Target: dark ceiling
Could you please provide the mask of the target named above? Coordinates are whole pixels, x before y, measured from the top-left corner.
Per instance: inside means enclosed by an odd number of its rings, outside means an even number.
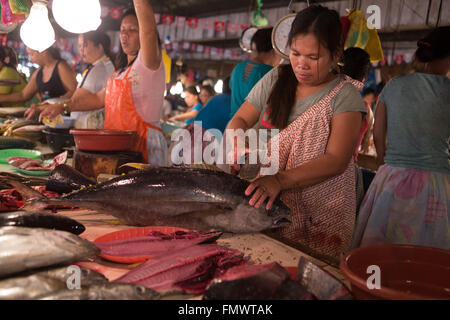
[[[256,9],[256,0],[151,0],[151,3],[156,13],[178,15],[194,17],[201,17],[238,12]],[[278,7],[288,6],[291,0],[263,0],[263,9]],[[132,0],[101,0],[101,4],[108,6],[127,7],[132,4]],[[323,2],[326,0],[310,0],[310,3],[318,3]],[[300,2],[307,2],[304,0],[293,0],[293,3]]]

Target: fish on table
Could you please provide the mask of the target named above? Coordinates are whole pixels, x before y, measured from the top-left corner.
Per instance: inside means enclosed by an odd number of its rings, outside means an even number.
[[[117,217],[122,223],[137,226],[172,226],[196,230],[203,230],[214,229],[226,232],[239,233],[245,233],[258,232],[289,225],[290,221],[287,218],[290,212],[289,208],[278,198],[274,203],[271,210],[267,211],[264,206],[257,209],[249,205],[249,197],[244,194],[250,182],[226,173],[203,169],[180,168],[172,167],[170,168],[152,168],[117,177],[107,182],[78,190],[64,196],[49,199],[15,181],[9,182],[23,195],[29,199],[21,210],[37,211],[49,205],[64,205],[94,210]]]
[[[45,295],[35,298],[38,300],[158,300],[161,298],[160,294],[153,290],[139,285],[120,283],[105,283],[103,284],[96,284],[77,290],[70,290],[68,289],[62,290]]]
[[[94,244],[71,233],[63,231],[38,228],[10,227],[0,227],[0,278],[2,278],[25,271],[43,267],[61,265],[66,265],[92,258],[98,255],[100,251]]]
[[[229,268],[238,265],[247,263],[247,261],[239,251],[212,244],[204,244],[175,250],[145,262],[114,281],[120,283],[132,283],[141,285],[159,292],[165,295],[176,292],[194,294],[202,294],[210,282],[214,277],[223,273]]]
[[[72,234],[79,235],[85,231],[85,227],[80,223],[70,218],[52,213],[19,211],[15,211],[11,212],[0,212],[0,227],[6,226],[10,226],[34,228],[54,229],[74,233]]]
[[[189,231],[177,231],[170,234],[166,234],[159,232],[152,232],[145,236],[124,239],[122,240],[95,242],[95,245],[100,248],[103,255],[114,256],[158,256],[178,249],[185,248],[199,244],[207,243],[211,243],[217,240],[223,233],[212,230],[204,232]]]
[[[46,295],[63,290],[68,288],[67,283],[73,273],[69,268],[71,266],[64,266],[62,267],[53,267],[46,269],[41,269],[29,271],[20,274],[9,278],[0,279],[0,300],[27,300],[34,299],[40,296]],[[80,287],[88,287],[95,284],[105,283],[109,280],[101,274],[92,270],[84,268],[80,268],[80,283],[79,281]]]

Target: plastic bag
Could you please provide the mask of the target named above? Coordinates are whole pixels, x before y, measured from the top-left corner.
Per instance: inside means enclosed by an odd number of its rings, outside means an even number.
[[[25,14],[25,15],[29,14],[30,10],[32,4],[30,0],[9,0],[9,4],[11,9],[11,12],[14,14]]]
[[[350,21],[350,25],[347,37],[345,43],[345,49],[352,47],[357,47],[365,50],[370,56],[370,62],[379,62],[384,58],[380,40],[376,28],[370,29],[368,28],[366,19],[364,13],[360,10],[355,10],[349,13],[348,18]]]
[[[1,0],[1,23],[8,26],[19,22],[25,21],[25,19],[26,19],[24,14],[14,14],[11,10],[9,0]]]

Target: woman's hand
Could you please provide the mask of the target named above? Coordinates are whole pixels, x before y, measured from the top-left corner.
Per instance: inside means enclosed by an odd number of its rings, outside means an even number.
[[[47,105],[40,115],[39,119],[40,123],[44,117],[50,119],[52,119],[61,114],[63,114],[64,110],[64,108],[62,104],[53,104],[51,105]]]
[[[36,116],[42,112],[43,108],[46,105],[42,105],[32,104],[29,109],[25,111],[26,120],[31,120],[35,119]]]
[[[282,189],[282,187],[276,175],[271,176],[265,176],[256,180],[249,185],[245,192],[245,196],[250,196],[254,192],[252,197],[248,203],[258,209],[263,203],[267,198],[268,200],[266,207],[266,210],[270,210],[275,200],[280,193]]]

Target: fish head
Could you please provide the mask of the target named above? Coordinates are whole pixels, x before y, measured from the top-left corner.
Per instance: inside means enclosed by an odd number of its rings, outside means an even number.
[[[248,200],[238,205],[234,212],[234,216],[232,225],[231,232],[239,233],[258,232],[286,226],[290,224],[288,217],[291,211],[286,206],[278,204],[273,206],[271,210],[267,211],[263,205],[258,209],[249,205]]]
[[[291,222],[288,218],[290,216],[291,212],[290,208],[285,205],[281,200],[278,200],[274,202],[274,203],[270,209],[270,210],[266,211],[269,217],[271,217],[273,222],[273,228],[276,228],[288,226],[292,223]]]

